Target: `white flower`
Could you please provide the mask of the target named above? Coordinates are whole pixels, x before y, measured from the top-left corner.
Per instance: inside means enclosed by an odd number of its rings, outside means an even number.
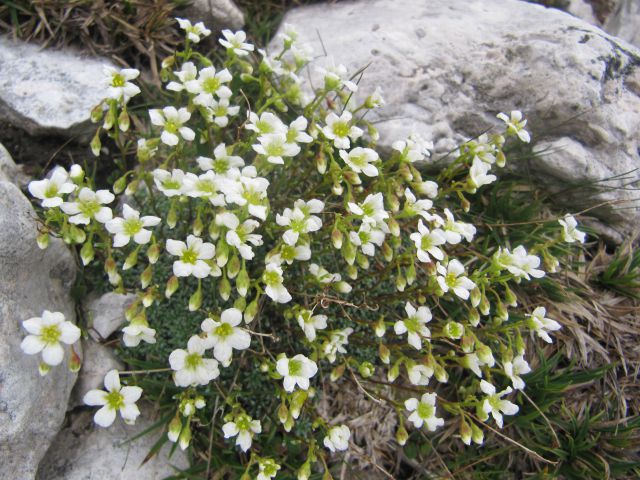
[[[298,314],[297,319],[299,326],[303,330],[306,337],[310,342],[316,339],[316,330],[325,329],[327,326],[327,315],[315,315],[309,310],[304,309]]]
[[[170,367],[175,371],[174,380],[176,386],[183,387],[202,385],[206,385],[212,380],[219,376],[218,362],[214,359],[202,358],[206,348],[205,343],[199,336],[195,335],[189,339],[186,351],[182,349],[177,349],[172,352],[169,357]]]
[[[378,176],[378,169],[371,163],[378,162],[379,157],[376,151],[369,148],[356,147],[348,152],[344,150],[339,151],[340,156],[353,171],[360,174],[361,172],[370,177],[374,177]]]
[[[383,224],[385,219],[389,218],[389,214],[384,208],[384,202],[382,193],[380,192],[374,194],[369,194],[362,203],[358,204],[351,202],[348,203],[348,210],[354,214],[362,217],[362,222],[380,226]]]
[[[225,197],[223,193],[225,189],[227,180],[215,174],[213,171],[210,170],[199,176],[189,172],[184,175],[182,192],[190,197],[201,198],[208,199],[213,206],[226,206]]]
[[[211,31],[205,27],[203,22],[198,22],[194,25],[187,19],[179,18],[175,18],[178,22],[181,29],[185,30],[188,39],[195,43],[199,43],[201,37],[205,37],[211,35]]]
[[[266,156],[269,163],[278,164],[284,164],[284,160],[283,157],[293,157],[301,151],[300,147],[294,143],[288,143],[287,140],[286,135],[281,133],[275,133],[271,134],[266,134],[258,137],[259,144],[252,145],[253,150],[257,152],[258,154]]]
[[[445,292],[447,292],[451,289],[459,297],[464,300],[468,299],[470,295],[470,291],[476,287],[476,284],[464,275],[465,271],[464,266],[456,259],[451,259],[448,263],[446,267],[438,262],[437,267],[437,271],[440,275],[437,277],[437,281],[441,289]]]
[[[249,214],[261,220],[266,220],[267,210],[267,189],[269,185],[269,181],[262,177],[257,177],[257,172],[255,166],[247,166],[242,169],[241,175],[234,184],[227,189],[226,194],[227,201],[231,203],[235,203],[241,206],[248,205]]]
[[[326,60],[326,68],[321,67],[317,67],[317,71],[324,76],[325,88],[328,90],[338,90],[344,86],[350,91],[355,93],[358,89],[357,85],[349,79],[348,72],[345,66],[341,64],[335,65],[333,57],[329,56]]]
[[[210,114],[209,121],[213,120],[214,123],[220,127],[227,127],[229,120],[228,116],[234,116],[239,113],[240,107],[238,106],[230,106],[229,98],[224,98],[217,100],[212,100],[207,108],[207,113]]]
[[[313,377],[317,372],[318,368],[315,362],[309,359],[300,353],[291,358],[283,356],[277,360],[276,367],[277,372],[284,377],[283,384],[285,391],[292,393],[296,385],[303,390],[308,390],[310,384],[309,379]]]
[[[291,143],[295,142],[302,143],[309,143],[313,140],[311,136],[305,132],[307,127],[308,123],[307,119],[303,116],[299,116],[290,124],[288,129],[286,135],[287,142]]]
[[[224,212],[216,216],[216,224],[225,226],[228,230],[225,237],[227,243],[238,250],[242,258],[246,260],[250,260],[254,257],[254,253],[250,245],[259,246],[263,244],[261,235],[252,233],[260,225],[257,221],[250,219],[246,220],[241,224],[237,216],[229,212]]]
[[[136,404],[140,397],[143,391],[140,387],[134,386],[121,386],[118,370],[113,369],[108,372],[104,379],[104,385],[107,391],[96,389],[91,390],[85,394],[83,401],[86,405],[93,406],[102,406],[94,416],[95,423],[102,427],[109,427],[114,421],[118,411],[126,424],[134,424],[140,413],[139,409]]]
[[[548,343],[552,343],[552,340],[548,333],[550,331],[555,331],[560,329],[561,325],[556,321],[546,317],[546,309],[543,307],[537,307],[532,314],[528,315],[528,326],[536,332],[538,336]]]
[[[523,128],[527,125],[527,120],[523,120],[523,116],[521,112],[517,110],[511,112],[509,117],[504,113],[500,113],[496,116],[498,118],[506,123],[508,133],[517,135],[522,142],[529,143],[530,141],[530,134]]]
[[[270,112],[264,112],[259,116],[254,112],[249,112],[249,122],[246,126],[246,129],[259,133],[261,135],[280,133],[286,136],[287,130],[286,125],[274,114]]]
[[[331,336],[329,340],[323,344],[323,349],[322,351],[325,357],[329,362],[334,363],[338,353],[344,354],[348,352],[345,347],[349,342],[349,336],[355,331],[351,328],[345,328],[345,329],[337,331],[331,334]]]
[[[473,160],[472,165],[469,172],[469,180],[472,187],[474,191],[484,185],[491,184],[497,180],[497,176],[488,173],[491,168],[490,164],[483,161],[476,156]]]
[[[413,185],[418,193],[425,195],[431,199],[437,198],[438,194],[438,183],[431,181],[424,181]]]
[[[345,111],[338,117],[334,112],[330,112],[325,119],[326,125],[321,130],[324,136],[328,139],[332,140],[336,148],[342,149],[346,149],[350,148],[350,139],[355,140],[362,136],[363,130],[355,126],[351,125],[352,115],[349,111]]]
[[[210,318],[205,319],[201,325],[202,330],[206,333],[205,344],[206,348],[213,348],[213,356],[225,366],[230,364],[233,349],[238,350],[244,350],[250,347],[251,335],[245,330],[237,326],[242,322],[243,315],[241,311],[236,308],[230,308],[222,311],[220,321],[216,321]]]
[[[417,258],[422,262],[430,262],[431,260],[430,255],[436,259],[441,261],[445,257],[442,249],[438,247],[446,243],[446,238],[444,232],[438,228],[431,231],[423,224],[422,220],[419,220],[418,227],[419,232],[410,233],[410,239],[413,240],[417,249]]]
[[[364,254],[370,256],[374,256],[375,252],[375,245],[380,247],[384,241],[385,236],[384,232],[371,226],[371,224],[363,223],[362,224],[357,232],[349,232],[349,239],[354,245],[359,246]]]
[[[382,95],[382,88],[379,86],[377,86],[372,94],[366,99],[364,104],[366,108],[372,109],[373,108],[377,108],[381,107],[386,103]]]
[[[252,443],[253,434],[258,434],[262,432],[261,424],[259,420],[254,420],[246,414],[241,414],[235,417],[235,421],[225,423],[222,428],[224,434],[224,438],[229,438],[237,436],[235,444],[239,446],[245,452],[249,449]]]
[[[491,414],[499,427],[502,428],[503,424],[503,415],[514,415],[519,411],[519,407],[513,403],[507,400],[503,400],[502,397],[512,392],[512,388],[508,387],[501,392],[496,394],[496,387],[484,380],[480,380],[480,388],[487,396],[482,403],[482,411],[485,416],[482,420],[486,420],[490,414]]]
[[[226,29],[221,31],[225,39],[219,39],[219,43],[228,49],[231,49],[237,56],[245,56],[254,50],[254,45],[245,42],[246,38],[246,33],[241,30],[234,33],[230,30]]]
[[[288,23],[284,23],[281,28],[282,32],[278,34],[278,38],[282,39],[286,43],[293,43],[298,37],[299,33],[293,25]]]
[[[264,259],[268,263],[282,264],[283,262],[289,265],[293,263],[293,260],[306,261],[311,258],[311,250],[308,243],[302,243],[295,246],[285,244],[281,245],[278,253],[274,255],[269,255]]]
[[[306,213],[300,208],[297,207],[293,209],[285,208],[282,215],[276,215],[276,221],[278,225],[291,227],[283,233],[284,242],[289,245],[295,246],[298,241],[300,234],[304,234],[317,231],[322,227],[322,220],[317,216]],[[324,203],[318,200],[314,200],[321,205],[318,212],[322,211],[324,207]]]
[[[42,358],[45,363],[50,366],[54,366],[59,365],[62,361],[65,354],[60,342],[70,345],[74,343],[79,339],[81,332],[79,328],[69,321],[66,321],[64,314],[57,312],[52,312],[44,310],[41,317],[34,317],[22,322],[22,325],[29,334],[25,337],[21,343],[21,348],[23,352],[29,355],[33,355],[42,352]]]
[[[123,69],[119,69],[109,66],[103,66],[103,70],[105,77],[103,80],[103,86],[107,88],[107,94],[108,98],[118,100],[122,99],[125,103],[132,97],[140,93],[140,88],[129,81],[138,77],[140,73],[139,70],[127,68]]]
[[[444,419],[436,417],[436,399],[437,397],[435,393],[424,393],[419,402],[417,398],[407,399],[404,403],[407,410],[413,413],[407,418],[413,423],[416,428],[421,428],[425,423],[429,431],[434,431],[439,427],[444,426]]]
[[[188,92],[197,96],[194,99],[194,104],[205,107],[213,107],[214,95],[220,98],[229,98],[232,94],[231,90],[224,84],[228,83],[232,80],[232,76],[228,70],[224,69],[217,72],[214,67],[207,67],[199,71],[197,79],[185,82],[185,87]]]
[[[154,125],[164,127],[161,136],[161,140],[165,145],[174,146],[178,144],[180,137],[188,141],[192,141],[195,137],[195,131],[183,125],[192,117],[186,108],[181,108],[178,110],[172,106],[168,106],[161,110],[157,109],[148,110],[151,122]]]
[[[27,187],[32,196],[40,200],[43,207],[47,208],[60,207],[63,203],[62,195],[71,193],[76,190],[76,185],[69,180],[69,176],[66,170],[61,167],[55,167],[52,172],[49,178],[31,181]]]
[[[271,459],[267,458],[267,459],[262,458],[259,462],[259,472],[255,480],[270,480],[276,476],[278,471],[281,467],[277,464]]]
[[[214,150],[214,159],[201,156],[196,159],[199,167],[204,171],[213,170],[218,175],[227,176],[231,169],[237,169],[244,166],[245,162],[241,157],[230,155],[229,151],[224,143],[223,143],[216,146]]]
[[[406,187],[405,192],[405,197],[404,212],[412,216],[419,215],[428,221],[437,220],[437,216],[429,213],[433,206],[433,202],[428,199],[420,199],[419,201],[410,189]]]
[[[134,243],[142,245],[146,244],[150,241],[152,232],[143,227],[151,227],[159,225],[161,218],[153,216],[144,216],[140,219],[140,213],[126,204],[123,205],[123,218],[116,217],[105,224],[106,229],[114,235],[113,247],[118,248],[128,244],[133,236]]]
[[[330,428],[328,432],[323,441],[324,446],[332,452],[339,451],[343,451],[348,449],[349,445],[349,441],[351,434],[349,427],[345,425],[341,425]]]
[[[499,266],[506,269],[518,278],[526,278],[528,281],[531,277],[540,278],[544,276],[545,272],[537,268],[541,262],[540,258],[534,255],[529,255],[523,246],[517,246],[511,254],[508,249],[499,248],[494,257]]]
[[[192,275],[198,278],[206,278],[211,272],[212,267],[208,261],[214,257],[215,251],[215,247],[212,243],[205,242],[200,238],[193,235],[188,235],[186,242],[168,239],[166,243],[166,249],[169,254],[179,257],[173,264],[173,272],[178,277],[184,277]]]
[[[99,190],[95,192],[84,186],[80,191],[75,201],[71,202],[65,202],[60,206],[64,213],[70,215],[69,222],[73,224],[89,224],[92,219],[94,219],[101,223],[105,223],[112,219],[112,212],[110,208],[102,205],[111,203],[115,198],[113,194],[107,190]]]
[[[185,172],[179,169],[173,169],[171,173],[163,169],[156,169],[152,171],[155,185],[165,196],[170,197],[181,195],[183,193]]]
[[[394,324],[394,330],[397,335],[401,335],[407,332],[407,339],[409,344],[419,351],[422,347],[422,338],[430,338],[430,331],[426,324],[432,320],[432,314],[429,308],[425,306],[421,306],[417,309],[407,302],[405,306],[405,310],[407,315],[406,319],[398,321]]]
[[[558,221],[563,228],[562,238],[565,242],[572,243],[577,241],[584,244],[586,234],[576,228],[578,224],[575,218],[571,214],[566,214],[564,219],[559,219]]]
[[[433,368],[423,364],[414,364],[407,368],[408,377],[410,381],[413,385],[422,386],[426,386],[429,382],[434,373]]]
[[[280,303],[288,303],[292,298],[285,286],[283,284],[283,269],[274,263],[270,263],[266,265],[263,275],[263,280],[265,284],[265,292],[273,301]]]
[[[180,71],[174,71],[174,74],[179,78],[180,82],[171,81],[167,84],[166,88],[169,90],[178,92],[179,91],[184,91],[186,82],[196,79],[198,71],[195,65],[191,62],[185,62],[182,66]]]
[[[146,322],[137,322],[134,320],[127,326],[122,329],[123,334],[123,341],[126,347],[135,347],[139,345],[141,341],[151,344],[155,344],[156,340],[155,336],[156,330],[149,327]]]
[[[516,356],[512,361],[504,362],[504,370],[506,375],[511,379],[514,389],[519,390],[523,390],[525,386],[525,382],[523,380],[520,375],[530,373],[531,369],[527,361],[525,360],[523,355]]]
[[[392,148],[400,153],[403,160],[412,163],[423,160],[431,155],[430,151],[434,149],[433,142],[428,142],[419,135],[413,132],[405,141],[396,141],[392,143]]]
[[[487,134],[486,133],[479,136],[476,141],[470,141],[463,145],[462,148],[468,151],[471,156],[472,154],[474,162],[477,159],[488,164],[494,164],[496,161],[496,146],[490,142]]]
[[[483,371],[479,368],[485,365],[492,367],[495,365],[495,361],[491,352],[488,356],[484,355],[480,356],[477,352],[474,353],[469,353],[464,356],[461,362],[462,366],[471,370],[475,374],[479,377],[483,377]]]
[[[330,273],[324,268],[312,262],[309,266],[309,271],[320,283],[329,284],[327,283],[339,282],[342,278],[340,274],[336,273],[334,274]]]
[[[460,243],[463,236],[467,242],[471,242],[476,232],[476,228],[471,224],[459,221],[456,221],[450,210],[445,208],[444,212],[446,217],[446,220],[443,226],[443,230],[447,239],[447,243],[454,244]]]

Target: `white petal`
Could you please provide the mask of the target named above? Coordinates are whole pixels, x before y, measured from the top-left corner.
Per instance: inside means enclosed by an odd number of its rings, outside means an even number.
[[[116,410],[112,409],[107,406],[104,406],[98,410],[94,416],[95,423],[102,427],[108,427],[114,422],[116,415]]]
[[[91,406],[101,406],[106,404],[107,400],[106,401],[107,392],[102,390],[94,389],[86,393],[83,398],[83,404]]]
[[[43,361],[47,364],[51,366],[59,365],[62,361],[64,356],[64,351],[62,346],[58,343],[46,345],[42,351],[42,355]]]

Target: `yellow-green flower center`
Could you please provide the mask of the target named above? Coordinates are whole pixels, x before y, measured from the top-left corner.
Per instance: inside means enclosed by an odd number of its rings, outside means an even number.
[[[264,273],[264,280],[266,284],[271,286],[276,285],[281,283],[282,279],[279,273],[274,271],[268,271]]]
[[[198,259],[198,253],[190,249],[186,249],[182,254],[181,260],[185,263],[191,264],[195,264]]]
[[[212,77],[205,79],[202,84],[202,87],[205,92],[212,94],[216,93],[216,91],[220,88],[221,84],[220,80],[216,77]]]
[[[333,133],[338,137],[345,137],[349,134],[350,128],[349,124],[345,122],[339,121],[341,122],[335,122],[332,127]]]
[[[230,324],[226,323],[222,323],[222,324],[215,328],[214,333],[217,337],[225,338],[229,336],[233,333],[233,328]]]
[[[291,359],[288,364],[289,375],[292,376],[299,376],[301,375],[303,366],[301,361],[297,360]]]
[[[135,235],[135,234],[139,233],[143,226],[143,224],[141,220],[135,218],[126,219],[123,223],[123,230],[126,235],[131,236]]]
[[[118,391],[112,391],[107,394],[106,399],[106,403],[112,410],[117,410],[124,406],[124,398],[122,394]]]
[[[54,344],[58,342],[61,335],[61,332],[58,325],[49,325],[42,327],[40,335],[42,340],[47,344]]]
[[[49,183],[44,193],[45,198],[52,198],[57,196],[59,191],[58,187],[59,186],[54,183],[50,182],[52,183]]]
[[[112,80],[112,86],[115,87],[122,87],[125,85],[126,81],[123,75],[117,73],[113,75]]]
[[[434,414],[435,410],[434,406],[424,403],[420,402],[418,406],[417,411],[418,414],[420,418],[425,419],[431,418]]]
[[[194,352],[189,354],[185,357],[184,363],[186,368],[190,370],[194,370],[200,366],[203,363],[202,358],[200,354]]]
[[[95,200],[89,200],[83,201],[78,202],[78,208],[82,214],[89,218],[93,218],[101,209],[101,205]]]

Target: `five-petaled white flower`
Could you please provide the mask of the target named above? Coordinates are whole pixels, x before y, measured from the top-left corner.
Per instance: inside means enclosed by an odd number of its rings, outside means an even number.
[[[432,314],[429,308],[425,306],[421,306],[417,309],[408,301],[405,306],[405,310],[407,315],[406,319],[398,321],[394,324],[394,330],[396,334],[401,335],[407,333],[407,339],[409,344],[418,350],[422,348],[422,338],[430,338],[430,331],[426,324],[432,320]]]
[[[185,62],[182,66],[180,71],[176,71],[172,72],[179,78],[180,82],[172,81],[167,84],[166,88],[169,90],[178,92],[179,91],[184,91],[186,82],[196,79],[198,71],[196,66],[191,62]]]
[[[313,140],[311,136],[305,132],[307,127],[308,123],[307,119],[303,116],[299,116],[293,121],[291,123],[286,133],[286,138],[287,142],[291,143],[295,142],[302,143],[309,143]]]
[[[252,165],[243,168],[240,176],[235,183],[233,188],[229,188],[226,194],[227,201],[242,206],[247,205],[249,214],[264,221],[267,213],[267,189],[269,185],[269,181],[265,178],[261,177],[257,177],[257,169]]]
[[[467,242],[471,242],[476,232],[475,226],[471,224],[455,220],[454,216],[448,208],[445,208],[444,211],[446,218],[442,227],[447,239],[447,243],[454,244],[460,243],[463,236]]]
[[[323,344],[322,351],[326,359],[331,363],[335,362],[338,353],[343,354],[348,353],[345,347],[349,342],[349,336],[354,332],[353,328],[344,328],[346,329],[339,330],[332,333],[328,341]]]
[[[318,368],[316,363],[300,353],[291,358],[283,356],[277,360],[276,367],[277,372],[284,377],[283,382],[284,389],[289,393],[293,392],[296,385],[303,390],[308,390],[310,384],[309,379],[313,377],[317,372]]]
[[[491,184],[497,180],[496,176],[489,173],[491,169],[491,165],[483,161],[476,156],[473,160],[472,165],[469,171],[469,181],[473,192],[481,186]]]
[[[180,18],[175,18],[178,22],[181,29],[185,30],[188,39],[195,43],[200,43],[201,37],[205,37],[211,35],[211,31],[205,27],[203,22],[198,22],[193,26],[188,19]]]
[[[313,315],[312,311],[304,309],[297,315],[297,320],[300,327],[303,330],[306,337],[310,342],[316,339],[316,330],[326,329],[327,325],[327,315]]]
[[[133,236],[134,243],[142,245],[147,244],[151,238],[152,232],[143,227],[152,227],[158,225],[161,220],[159,217],[151,216],[146,216],[140,217],[140,213],[125,203],[123,206],[123,218],[116,217],[108,221],[105,225],[106,229],[114,235],[113,246],[117,248],[128,244]]]
[[[431,155],[430,151],[434,148],[433,142],[428,142],[419,135],[415,133],[413,133],[405,140],[396,141],[392,143],[392,149],[400,152],[402,160],[412,163],[423,160]]]
[[[258,144],[252,145],[253,150],[266,157],[268,162],[274,164],[284,164],[284,157],[295,157],[302,149],[295,143],[288,142],[285,134],[278,133],[261,135],[258,139]]]
[[[385,219],[389,218],[389,213],[384,208],[384,201],[382,193],[380,192],[374,194],[369,194],[362,203],[358,204],[351,202],[348,203],[348,208],[351,213],[362,217],[362,222],[380,226],[384,224]]]
[[[248,414],[240,414],[235,417],[234,421],[231,421],[224,424],[222,428],[224,434],[224,438],[231,438],[237,436],[235,444],[239,446],[244,453],[249,449],[252,443],[253,434],[258,434],[262,432],[261,424],[259,420],[253,420]]]
[[[156,344],[156,337],[155,339],[156,330],[149,327],[148,323],[146,321],[137,321],[134,319],[130,324],[122,329],[123,335],[123,341],[126,347],[135,347],[139,345],[141,341],[152,344]]]
[[[269,263],[265,266],[265,270],[263,274],[263,280],[265,284],[265,292],[273,301],[280,303],[286,303],[290,301],[292,297],[286,288],[283,284],[283,271],[281,267],[274,263]]]
[[[213,122],[220,127],[227,127],[229,120],[228,116],[234,116],[239,113],[240,107],[238,106],[231,106],[228,98],[222,98],[218,100],[213,99],[207,108],[208,120]]]
[[[283,236],[284,242],[288,245],[295,246],[298,241],[300,234],[304,234],[317,231],[322,227],[322,220],[317,216],[310,213],[320,213],[324,208],[324,202],[314,199],[307,202],[301,200],[297,200],[293,210],[289,208],[285,208],[282,215],[276,215],[276,221],[279,226],[287,226],[290,228],[284,232]]]
[[[345,111],[339,116],[333,112],[329,113],[325,119],[326,125],[321,130],[324,136],[328,139],[332,140],[336,148],[342,149],[346,149],[350,148],[350,139],[355,141],[357,139],[362,136],[363,132],[361,128],[351,125],[352,115],[350,111]]]
[[[379,159],[378,153],[374,150],[369,148],[356,147],[348,152],[344,150],[339,151],[340,156],[349,167],[356,173],[363,173],[367,176],[372,177],[378,176],[378,169],[373,163],[377,162]]]
[[[122,99],[125,103],[132,97],[140,93],[140,88],[129,81],[136,79],[140,74],[139,70],[129,68],[119,69],[109,66],[104,66],[103,70],[105,77],[102,83],[107,90],[107,94],[108,98],[118,100]]]
[[[223,366],[228,366],[231,361],[233,349],[238,350],[244,350],[250,347],[251,339],[251,335],[245,330],[237,326],[242,322],[243,314],[238,308],[230,308],[223,311],[219,321],[208,318],[202,322],[201,327],[206,336],[204,339],[206,349],[213,348],[213,354],[215,359],[222,363]]]
[[[259,472],[255,480],[270,480],[276,476],[278,471],[282,467],[269,458],[262,458],[259,462]]]
[[[118,370],[113,369],[108,372],[104,379],[104,385],[107,391],[96,389],[91,390],[85,394],[83,401],[86,405],[93,406],[103,406],[94,414],[94,419],[95,423],[102,427],[109,427],[114,421],[118,411],[126,424],[134,424],[140,413],[139,409],[136,404],[142,393],[142,388],[135,386],[121,386]]]
[[[170,197],[181,195],[183,192],[185,172],[179,169],[173,169],[172,172],[162,169],[156,169],[152,172],[155,185],[165,196]]]
[[[558,221],[563,228],[562,237],[565,242],[570,243],[577,242],[584,243],[586,234],[576,228],[578,224],[575,218],[571,214],[566,214],[564,219],[559,219]]]
[[[500,113],[496,116],[498,118],[506,123],[508,133],[517,135],[522,142],[529,143],[530,141],[530,134],[523,128],[527,125],[527,120],[523,118],[522,112],[516,110],[511,112],[509,117],[504,113]]]
[[[349,239],[354,245],[359,246],[364,254],[370,256],[374,256],[375,252],[375,245],[380,247],[384,241],[385,235],[383,231],[378,229],[367,223],[362,223],[358,231],[359,232],[349,232]]]
[[[429,366],[422,364],[414,364],[410,366],[407,366],[407,373],[410,381],[413,385],[424,386],[428,385],[429,382],[434,373],[434,369]]]
[[[169,254],[180,257],[173,263],[173,271],[176,276],[180,277],[184,277],[192,275],[198,278],[206,278],[211,273],[212,267],[208,261],[214,257],[215,251],[215,247],[212,243],[205,242],[200,238],[190,234],[187,238],[186,243],[181,241],[169,239],[166,243],[166,249]]]
[[[335,66],[334,58],[330,56],[326,58],[325,67],[317,67],[316,70],[324,76],[325,88],[328,90],[338,90],[344,86],[350,91],[355,93],[358,89],[357,85],[352,81],[349,78],[348,72],[345,66],[341,64]]]
[[[215,359],[203,358],[206,348],[205,341],[195,334],[189,340],[187,344],[187,350],[177,349],[172,352],[169,357],[170,367],[175,371],[174,380],[176,386],[183,387],[202,385],[206,385],[212,380],[219,376],[219,370],[218,363]]]
[[[207,157],[201,156],[196,159],[198,165],[203,171],[207,171],[211,170],[218,175],[225,176],[233,169],[238,169],[244,166],[244,160],[240,157],[231,155],[224,143],[223,143],[216,146],[213,153],[214,155],[214,159]]]
[[[271,112],[264,112],[259,116],[254,112],[250,112],[248,117],[250,122],[246,125],[246,129],[259,133],[261,135],[280,133],[286,136],[287,130],[286,126],[276,115]]]
[[[230,29],[226,29],[221,32],[225,39],[219,39],[219,43],[228,49],[232,50],[237,56],[245,56],[254,50],[254,45],[246,42],[246,33],[241,30],[234,33]]]
[[[464,300],[468,299],[470,295],[470,291],[476,287],[476,284],[464,275],[465,271],[464,267],[458,259],[451,259],[448,263],[446,267],[438,262],[437,267],[437,271],[439,274],[437,281],[441,289],[445,292],[447,292],[451,289],[459,297]]]
[[[444,419],[436,417],[436,399],[437,397],[435,393],[426,393],[421,396],[420,402],[417,398],[412,398],[405,400],[404,404],[406,409],[411,413],[408,418],[416,428],[421,428],[425,423],[428,431],[434,431],[439,427],[444,426]]]
[[[153,109],[149,110],[149,114],[152,125],[164,127],[161,136],[161,140],[165,145],[174,146],[178,144],[181,136],[184,140],[191,141],[195,139],[195,132],[190,128],[183,125],[191,118],[191,115],[185,107],[178,109],[172,106],[168,106],[163,109]]]
[[[60,207],[63,203],[62,195],[71,193],[76,190],[76,185],[69,180],[69,175],[64,168],[59,166],[54,168],[49,178],[31,181],[27,187],[32,196],[40,200],[43,207],[47,208]]]
[[[343,451],[348,449],[349,445],[349,441],[351,434],[349,427],[345,425],[338,425],[340,426],[335,426],[329,429],[323,441],[324,446],[332,452],[339,451]]]
[[[248,219],[241,223],[235,214],[228,212],[224,212],[216,216],[216,224],[224,226],[229,229],[225,236],[226,243],[237,249],[243,259],[250,260],[255,256],[251,245],[255,246],[259,246],[263,244],[261,235],[252,233],[255,229],[259,227],[259,223],[252,219]]]
[[[543,307],[537,307],[532,314],[528,315],[528,321],[527,319],[528,326],[536,332],[538,336],[548,343],[552,343],[552,339],[547,332],[559,330],[561,327],[560,323],[552,319],[546,317],[546,309]]]
[[[212,108],[215,94],[218,98],[229,98],[232,94],[231,90],[224,84],[228,83],[232,80],[232,76],[227,69],[216,71],[214,67],[207,67],[199,71],[197,79],[187,81],[184,86],[188,92],[197,96],[193,100],[196,105]]]
[[[512,392],[512,388],[508,387],[500,393],[496,393],[496,389],[494,385],[484,380],[480,380],[480,389],[488,396],[482,401],[481,409],[485,417],[480,419],[484,421],[484,420],[488,419],[489,414],[491,414],[499,427],[502,428],[503,424],[503,415],[514,415],[519,411],[519,407],[515,404],[507,400],[503,400],[502,397]]]
[[[520,376],[531,372],[530,364],[525,360],[523,355],[518,355],[511,361],[506,361],[503,366],[506,375],[512,380],[513,388],[517,390],[523,390],[525,386],[525,382]]]
[[[419,220],[418,227],[418,232],[410,233],[410,239],[413,240],[417,249],[417,258],[422,262],[430,262],[431,260],[430,255],[438,260],[443,260],[444,254],[440,246],[446,243],[446,238],[443,231],[439,229],[434,229],[431,231],[423,224],[422,220]]]
[[[64,213],[70,215],[69,222],[73,224],[89,224],[92,219],[94,219],[101,223],[105,223],[112,219],[112,210],[108,207],[102,206],[112,202],[115,198],[113,194],[107,190],[99,190],[95,192],[84,186],[78,194],[76,200],[72,202],[65,202],[60,206]]]
[[[44,310],[41,317],[34,317],[22,322],[22,326],[26,329],[29,334],[23,340],[21,344],[21,348],[25,354],[33,355],[42,352],[42,358],[44,363],[50,366],[54,366],[59,365],[62,361],[65,354],[60,342],[70,345],[76,342],[80,337],[81,332],[79,328],[69,321],[65,321],[65,316],[60,312],[52,312]]]
[[[500,267],[505,268],[516,277],[530,279],[530,277],[539,278],[543,277],[546,273],[542,270],[537,268],[541,262],[540,258],[535,255],[528,254],[524,246],[520,245],[514,249],[513,254],[507,249],[499,248],[494,257],[497,263]]]
[[[227,182],[225,179],[220,177],[210,170],[198,176],[190,172],[186,173],[183,182],[182,192],[189,197],[208,199],[213,206],[222,206],[226,205],[224,192]]]

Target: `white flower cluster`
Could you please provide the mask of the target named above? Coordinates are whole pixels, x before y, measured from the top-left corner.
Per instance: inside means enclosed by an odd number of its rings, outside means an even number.
[[[545,341],[561,326],[539,306],[522,321],[510,321],[508,307],[517,308],[517,298],[507,285],[544,277],[541,261],[551,257],[547,246],[494,245],[466,218],[470,202],[464,197],[497,180],[491,169],[505,164],[502,148],[509,137],[530,141],[521,112],[497,115],[506,125],[503,134],[484,134],[462,145],[438,182],[424,179],[419,163],[431,155],[433,144],[415,134],[392,144],[391,151],[381,155],[371,147],[378,134],[359,112],[384,105],[379,88],[358,102],[359,88],[345,67],[329,60],[318,71],[324,85],[312,93],[303,74],[312,53],[298,42],[294,28],[285,25],[281,53],[255,52],[244,32],[223,31],[219,42],[226,50],[225,68],[218,68],[187,49],[162,63],[174,103],[148,111],[153,130],[148,138],[132,138],[139,163],[115,182],[113,192],[96,188],[80,167],[55,168],[48,179],[31,182],[28,189],[45,210],[45,232],[40,239],[42,246],[56,231],[70,244],[83,245],[80,252],[84,265],[99,257],[113,286],[135,290],[138,298],[127,311],[122,343],[128,347],[159,341],[147,317],[148,308],[164,298],[153,266],[161,259],[170,261],[172,276],[165,280],[164,297],[171,297],[181,283],[191,289],[188,310],[200,315],[200,330],[169,354],[168,363],[175,386],[179,388],[177,413],[167,426],[167,437],[184,449],[192,442],[191,424],[207,405],[197,389],[220,381],[221,369],[241,368],[237,357],[257,359],[266,381],[276,380],[281,406],[277,415],[287,433],[304,410],[313,416],[314,385],[323,366],[332,368],[329,379],[336,382],[348,368],[360,388],[383,367],[391,384],[406,370],[406,377],[422,394],[414,398],[402,394],[394,406],[405,409],[412,426],[434,431],[446,421],[436,415],[438,396],[432,382],[448,383],[452,369],[463,370],[468,397],[459,407],[462,441],[482,443],[484,437],[476,421],[492,419],[502,428],[504,415],[515,415],[519,407],[504,397],[526,387],[523,376],[531,371],[519,330],[526,328]],[[47,366],[61,363],[63,352],[60,342],[71,344],[78,340],[81,330],[46,310],[42,318],[23,322],[29,334],[21,346],[26,353],[41,353]],[[121,387],[117,370],[105,377],[105,391],[92,390],[84,403],[101,406],[94,419],[101,426],[111,425],[118,411],[126,422],[134,422],[139,413],[135,403],[143,392],[136,386]],[[102,130],[128,130],[127,101],[141,91],[133,84],[137,71],[107,71],[108,111]],[[224,435],[246,452],[264,427],[230,395],[224,400],[232,407],[221,427]],[[349,448],[351,429],[317,415],[313,428],[326,430],[322,443],[331,453]],[[585,242],[572,215],[559,220],[563,230],[553,242]],[[189,43],[197,43],[211,33],[204,25],[177,19]],[[273,459],[255,456],[259,479],[272,479],[281,467]],[[357,360],[356,345],[378,346],[380,365]],[[242,84],[260,84],[262,95],[255,105],[243,98]],[[140,285],[126,285],[120,272],[140,266]],[[110,206],[121,192],[129,194],[117,217]],[[381,316],[374,323],[359,313],[379,310]],[[487,245],[488,255],[477,255],[478,238]],[[398,432],[398,442],[407,441],[404,426]],[[267,311],[269,328],[258,320]],[[311,469],[307,460],[298,477]],[[144,245],[147,260],[137,258]],[[475,407],[477,419],[464,411]],[[495,333],[504,324],[505,338]],[[91,148],[98,146],[100,128]],[[120,269],[115,259],[126,258]]]

